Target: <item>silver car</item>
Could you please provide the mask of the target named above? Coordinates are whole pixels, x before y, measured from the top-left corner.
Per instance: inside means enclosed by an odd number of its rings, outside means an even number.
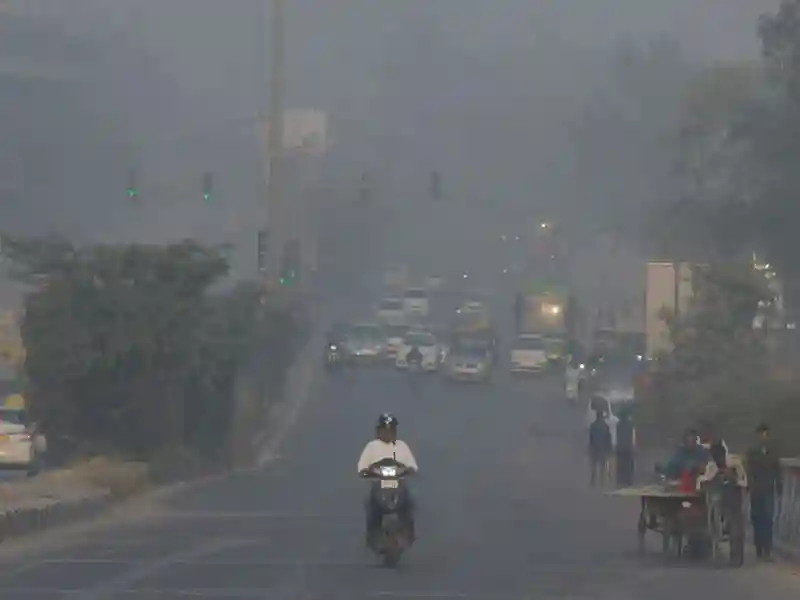
[[[386,336],[381,326],[374,324],[364,324],[355,326],[348,332],[345,347],[349,355],[357,361],[366,362],[381,361],[385,359],[386,355]]]
[[[491,379],[492,369],[492,362],[489,353],[479,348],[464,350],[453,350],[447,360],[446,377],[452,381],[464,381],[487,382]]]

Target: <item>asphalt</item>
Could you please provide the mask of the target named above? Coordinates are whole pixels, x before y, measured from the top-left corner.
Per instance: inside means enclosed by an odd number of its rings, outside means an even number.
[[[690,600],[711,597],[742,600],[763,596],[776,600],[799,597],[800,579],[780,565],[758,565],[751,559],[743,569],[715,568],[705,564],[667,563],[659,556],[657,539],[651,541],[652,552],[642,559],[635,552],[636,503],[588,489],[580,417],[565,406],[555,380],[521,380],[498,377],[493,386],[449,385],[432,375],[412,390],[406,377],[389,369],[371,369],[340,375],[320,385],[275,460],[260,471],[241,474],[166,498],[141,519],[135,515],[71,534],[60,544],[42,544],[17,555],[7,547],[0,560],[0,595],[4,600],[199,599],[331,600],[455,598],[482,600],[529,599]],[[421,469],[413,488],[418,502],[418,541],[396,570],[385,569],[363,548],[363,482],[356,477],[356,460],[379,412],[390,410],[399,417],[402,436],[416,453]]]

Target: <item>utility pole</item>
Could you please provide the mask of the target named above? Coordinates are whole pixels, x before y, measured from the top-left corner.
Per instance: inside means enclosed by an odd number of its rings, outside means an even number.
[[[270,22],[271,52],[269,88],[269,108],[267,150],[267,161],[266,202],[269,236],[271,249],[267,262],[269,266],[267,274],[269,280],[273,282],[277,280],[281,262],[281,257],[287,238],[286,233],[287,217],[284,199],[284,107],[285,85],[285,0],[272,0],[272,12]]]

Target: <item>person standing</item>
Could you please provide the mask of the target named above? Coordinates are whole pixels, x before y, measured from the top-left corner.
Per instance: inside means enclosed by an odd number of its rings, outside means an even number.
[[[634,467],[635,463],[636,433],[632,418],[628,406],[621,411],[616,428],[616,475],[617,485],[621,487],[629,486],[633,485]]]
[[[596,486],[599,472],[599,482],[602,488],[605,484],[608,475],[609,461],[613,453],[613,443],[611,430],[602,410],[597,410],[595,419],[589,427],[589,459],[591,472],[590,473],[590,485]]]
[[[749,451],[746,458],[746,464],[749,486],[752,527],[757,556],[765,560],[771,560],[773,541],[773,532],[776,503],[779,503],[782,493],[782,479],[780,457],[770,439],[770,428],[765,422],[757,427],[757,442]]]

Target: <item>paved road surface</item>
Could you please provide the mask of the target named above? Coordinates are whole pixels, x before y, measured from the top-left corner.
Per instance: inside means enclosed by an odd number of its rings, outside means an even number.
[[[69,546],[17,559],[4,550],[0,576],[0,597],[11,600],[198,599],[332,600],[450,598],[484,600],[539,599],[688,600],[712,597],[739,600],[761,597],[777,600],[800,597],[796,578],[777,566],[751,565],[739,571],[686,565],[666,566],[656,555],[642,560],[633,553],[635,504],[588,491],[579,422],[561,403],[554,382],[522,382],[490,389],[478,386],[449,387],[432,377],[414,396],[399,373],[374,370],[352,379],[343,377],[325,387],[310,405],[282,454],[265,472],[243,475],[171,498],[148,520],[77,534]],[[362,547],[364,486],[355,476],[355,461],[378,412],[393,410],[401,419],[401,431],[417,454],[422,470],[414,486],[419,503],[419,541],[397,571],[382,569]]]

